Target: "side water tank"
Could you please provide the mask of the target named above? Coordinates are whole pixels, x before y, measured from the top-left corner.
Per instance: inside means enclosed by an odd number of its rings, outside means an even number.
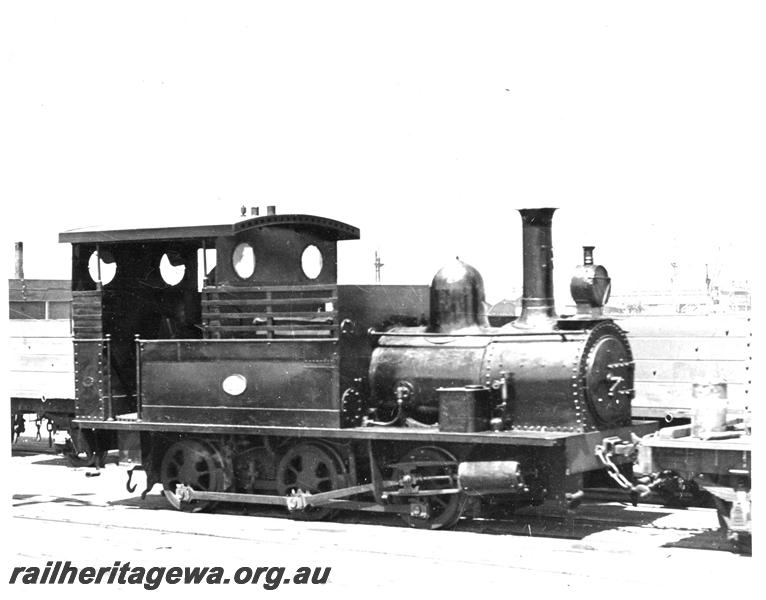
[[[479,329],[488,326],[485,305],[485,297],[483,280],[479,272],[473,267],[457,259],[438,271],[432,281],[430,289],[430,319],[428,331],[434,333],[468,332],[472,329]]]

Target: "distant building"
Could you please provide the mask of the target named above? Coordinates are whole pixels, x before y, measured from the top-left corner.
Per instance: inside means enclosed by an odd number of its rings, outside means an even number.
[[[710,291],[703,289],[654,290],[634,291],[629,293],[613,295],[609,302],[611,307],[627,314],[719,314],[749,311],[751,307],[751,293],[745,284],[723,288],[711,287]]]

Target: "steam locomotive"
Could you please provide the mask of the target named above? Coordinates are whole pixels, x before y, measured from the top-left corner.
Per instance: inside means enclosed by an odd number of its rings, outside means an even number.
[[[593,263],[593,247],[584,247],[584,261],[572,278],[571,291],[578,308],[574,316],[558,317],[553,303],[552,208],[520,210],[523,227],[523,297],[520,317],[490,327],[485,312],[483,279],[476,269],[456,259],[437,273],[430,286],[342,285],[337,284],[337,242],[360,238],[357,227],[309,214],[278,215],[271,207],[268,213],[225,225],[113,231],[73,231],[60,234],[60,241],[72,244],[72,283],[76,405],[72,443],[78,453],[97,460],[107,451],[118,448],[121,460],[135,463],[127,478],[130,492],[135,470],[146,471],[146,495],[158,482],[171,505],[182,510],[200,511],[220,502],[280,505],[298,519],[322,519],[339,509],[397,513],[409,526],[434,529],[454,525],[466,507],[486,500],[510,506],[547,502],[570,507],[581,495],[583,474],[606,467],[618,478],[619,462],[630,462],[631,437],[656,430],[655,423],[631,421],[634,363],[625,333],[602,313],[611,285],[606,269]]]

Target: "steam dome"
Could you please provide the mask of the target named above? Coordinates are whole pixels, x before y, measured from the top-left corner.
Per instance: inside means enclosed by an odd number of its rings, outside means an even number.
[[[479,272],[473,267],[456,259],[437,272],[432,281],[430,289],[430,321],[429,332],[447,333],[468,328],[479,328],[488,326],[485,308],[485,296],[483,280]]]

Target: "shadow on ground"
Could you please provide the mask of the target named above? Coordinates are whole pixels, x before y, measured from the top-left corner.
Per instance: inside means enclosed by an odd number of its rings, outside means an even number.
[[[514,512],[501,507],[482,511],[481,515],[467,513],[451,530],[488,535],[507,535],[581,540],[594,534],[623,527],[651,527],[657,520],[672,514],[678,510],[657,505],[647,505],[646,509],[633,507],[629,503],[586,501],[575,511],[553,511],[544,507],[520,509]],[[86,498],[93,493],[76,493],[61,497],[39,494],[17,494],[13,496],[13,507],[45,503],[59,503],[75,507],[102,506],[120,506],[142,510],[174,510],[165,499],[158,484],[143,500],[140,495],[145,480],[141,479],[135,493],[109,501],[96,502]],[[680,548],[732,551],[733,546],[719,530],[690,530],[688,536],[665,546]],[[390,514],[338,511],[331,519],[336,524],[363,524],[387,527],[406,527],[398,516]],[[293,518],[283,507],[219,504],[212,511],[220,514],[287,519]],[[30,463],[30,467],[40,466],[69,467],[64,458],[53,455],[40,458]],[[100,472],[93,468],[81,468],[77,470],[86,477],[98,476]],[[110,457],[108,462],[116,462],[116,456]],[[126,493],[123,481],[122,492]],[[120,493],[113,489],[116,496]]]

